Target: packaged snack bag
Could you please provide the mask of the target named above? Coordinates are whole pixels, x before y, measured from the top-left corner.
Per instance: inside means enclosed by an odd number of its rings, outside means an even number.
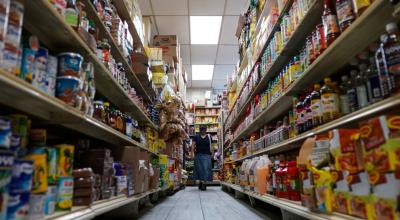
[[[371,199],[370,191],[371,189],[366,172],[362,172],[355,175],[349,175],[347,180],[351,188],[350,199],[350,207],[352,215],[361,218],[371,220],[373,219],[373,207]]]
[[[333,191],[333,210],[340,213],[347,214],[351,214],[350,211],[350,191],[349,186],[346,180],[348,173],[344,171],[336,170],[331,170],[331,174],[333,183],[335,183],[335,187]]]
[[[312,166],[311,170],[313,174],[313,178],[315,187],[316,201],[317,209],[322,212],[329,213],[333,212],[332,211],[332,178],[329,170],[322,170],[324,169],[319,170]]]
[[[374,214],[374,219],[385,220],[400,220],[400,214],[397,209],[400,205],[399,200],[400,202],[400,175],[392,173],[381,174],[377,172],[370,172],[369,175],[369,180],[373,187],[373,194],[371,195],[372,199]]]

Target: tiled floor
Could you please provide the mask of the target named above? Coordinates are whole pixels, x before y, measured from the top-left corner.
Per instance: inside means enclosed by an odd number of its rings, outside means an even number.
[[[206,191],[200,191],[195,187],[188,187],[185,189],[180,191],[158,203],[152,208],[140,213],[139,220],[254,220],[271,219],[254,209],[244,202],[235,199],[225,192],[221,191],[221,187],[208,187]]]

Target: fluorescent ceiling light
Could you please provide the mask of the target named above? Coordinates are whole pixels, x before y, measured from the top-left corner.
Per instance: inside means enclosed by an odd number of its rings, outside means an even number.
[[[220,31],[221,26],[222,16],[190,16],[190,28],[191,40],[191,44],[218,44]]]
[[[212,80],[214,68],[214,65],[192,65],[192,80]]]

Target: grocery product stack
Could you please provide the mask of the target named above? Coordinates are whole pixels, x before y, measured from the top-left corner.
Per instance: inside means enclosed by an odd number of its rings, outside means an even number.
[[[186,124],[182,102],[186,89],[185,74],[179,54],[179,48],[173,63],[162,71],[173,79],[158,84],[150,67],[151,58],[146,21],[142,16],[136,0],[115,1],[65,0],[50,1],[46,0],[30,1],[7,0],[0,3],[1,12],[0,43],[2,50],[0,54],[0,86],[2,90],[0,97],[0,147],[3,158],[1,165],[3,174],[1,187],[2,205],[0,211],[0,219],[71,219],[93,217],[112,211],[125,205],[131,205],[137,213],[138,206],[134,205],[164,190],[172,179],[174,185],[180,185],[183,152],[182,143],[187,134],[183,128]],[[164,160],[161,154],[171,158],[171,166],[163,166]],[[168,171],[174,175],[164,174]]]
[[[395,165],[397,160],[389,155],[396,153],[398,112],[396,108],[400,105],[397,77],[398,53],[395,48],[400,44],[399,17],[392,15],[398,7],[397,1],[333,0],[315,1],[311,0],[251,1],[239,24],[242,29],[238,34],[240,47],[240,63],[228,81],[228,116],[224,123],[224,140],[223,157],[224,185],[297,215],[314,219],[348,218],[352,216],[363,219],[395,219],[399,217],[398,206],[399,188]]]

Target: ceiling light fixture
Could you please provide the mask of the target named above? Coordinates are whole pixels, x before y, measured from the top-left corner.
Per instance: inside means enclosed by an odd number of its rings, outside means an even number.
[[[212,80],[214,69],[214,65],[192,65],[192,80]]]
[[[223,16],[190,16],[190,28],[191,40],[191,44],[218,44],[220,32],[222,17]]]

